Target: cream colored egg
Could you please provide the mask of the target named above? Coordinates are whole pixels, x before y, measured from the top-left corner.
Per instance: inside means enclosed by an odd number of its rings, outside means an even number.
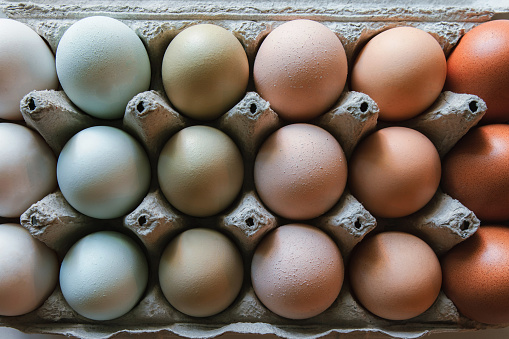
[[[242,286],[244,273],[242,257],[235,245],[225,235],[210,229],[198,228],[183,232],[171,241],[162,254],[159,267],[159,282],[164,295],[171,305],[183,313],[197,317],[206,317],[219,313],[228,307],[236,298]]]
[[[44,244],[32,237],[28,231],[17,224],[0,224],[0,316],[16,316],[28,313],[40,306],[53,291],[58,279],[58,262],[56,254]]]
[[[55,58],[50,48],[40,36],[30,28],[24,24],[10,19],[0,19],[0,118],[10,120],[23,120],[20,110],[20,102],[25,95],[34,90],[56,89],[58,86],[58,80],[55,65]]]
[[[211,216],[220,212],[230,205],[238,194],[242,186],[244,173],[243,159],[239,150],[231,138],[221,131],[207,126],[191,126],[176,133],[166,144],[161,152],[158,163],[158,177],[161,190],[170,203],[179,210],[192,216],[202,217]]]
[[[32,130],[23,126],[11,123],[0,123],[0,216],[7,217],[18,217],[33,204],[57,188],[56,165],[56,157],[42,137]]]
[[[226,112],[241,100],[246,90],[249,76],[249,66],[247,56],[241,43],[233,34],[220,26],[209,24],[200,24],[188,28],[179,33],[171,42],[165,53],[162,65],[162,77],[165,90],[171,102],[179,112],[198,120],[213,120]]]

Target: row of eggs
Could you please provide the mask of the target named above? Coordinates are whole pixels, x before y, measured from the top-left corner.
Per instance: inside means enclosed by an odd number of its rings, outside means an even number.
[[[506,108],[509,103],[508,94],[503,89],[507,87],[507,63],[509,59],[509,20],[497,20],[480,25],[465,35],[447,60],[440,45],[431,34],[413,27],[396,27],[378,34],[365,44],[356,57],[350,71],[350,89],[368,94],[380,108],[380,120],[401,121],[417,116],[432,104],[444,88],[453,92],[479,95],[488,104],[488,112],[483,119],[489,123],[509,121],[509,114]],[[98,118],[109,119],[122,118],[128,101],[137,94],[149,89],[151,80],[151,66],[148,54],[140,38],[124,23],[109,17],[95,16],[80,20],[67,29],[59,41],[55,58],[46,44],[34,31],[20,23],[7,19],[0,20],[2,43],[2,82],[7,90],[1,93],[0,119],[21,119],[18,107],[19,100],[32,89],[56,89],[59,83],[71,101],[83,111]],[[338,99],[346,84],[348,71],[347,58],[341,41],[336,34],[324,25],[315,21],[302,19],[285,22],[267,35],[258,49],[252,71],[254,83],[257,91],[284,120],[307,122],[327,111]],[[161,67],[164,88],[172,104],[179,112],[196,120],[213,120],[225,113],[242,98],[246,90],[250,74],[248,59],[243,46],[233,34],[220,26],[209,24],[198,24],[183,30],[172,40],[166,50]]]

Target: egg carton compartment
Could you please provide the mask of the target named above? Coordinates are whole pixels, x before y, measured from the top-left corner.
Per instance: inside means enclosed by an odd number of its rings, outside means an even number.
[[[179,130],[198,123],[178,113],[166,97],[162,85],[160,67],[166,46],[183,29],[197,23],[213,23],[232,31],[244,46],[252,69],[256,51],[266,35],[285,21],[298,18],[307,18],[320,21],[336,33],[344,45],[349,63],[367,39],[384,30],[396,26],[414,26],[429,32],[437,39],[447,55],[465,32],[480,23],[489,20],[504,9],[504,5],[456,1],[447,6],[426,2],[391,2],[376,4],[364,1],[354,4],[315,0],[312,6],[300,1],[285,2],[253,1],[234,2],[222,1],[194,4],[190,2],[126,1],[121,4],[109,1],[74,1],[0,2],[0,8],[7,16],[26,23],[44,37],[54,52],[64,31],[78,19],[93,15],[107,15],[121,20],[133,29],[145,44],[151,61],[152,79],[150,91],[137,94],[127,105],[124,118],[120,120],[99,120],[80,112],[61,90],[31,92],[21,101],[21,110],[27,125],[40,133],[57,155],[69,139],[80,130],[97,125],[109,125],[126,130],[143,144],[149,156],[153,173],[150,191],[137,208],[126,216],[111,220],[99,220],[82,215],[69,205],[60,191],[53,192],[29,208],[18,220],[0,218],[0,222],[19,222],[35,237],[48,245],[62,258],[75,241],[91,232],[106,229],[128,233],[145,247],[149,263],[149,283],[144,295],[135,308],[121,318],[100,322],[82,317],[68,306],[58,286],[40,308],[26,315],[14,317],[0,317],[0,326],[8,326],[27,332],[57,333],[88,338],[110,337],[119,332],[141,333],[166,332],[188,337],[213,337],[226,332],[249,333],[273,333],[282,337],[319,337],[331,332],[352,333],[379,332],[402,338],[417,337],[430,332],[486,328],[490,326],[474,322],[462,316],[442,291],[433,306],[418,317],[405,321],[387,321],[373,315],[356,302],[346,278],[338,298],[328,310],[310,319],[290,320],[272,313],[257,299],[250,282],[249,266],[255,247],[267,232],[292,221],[277,216],[267,209],[257,195],[252,178],[253,164],[258,148],[268,135],[286,124],[254,90],[252,79],[243,99],[220,118],[204,124],[221,129],[234,140],[241,151],[244,160],[245,176],[242,191],[232,205],[219,215],[205,218],[194,218],[183,214],[169,204],[158,187],[155,172],[158,156],[165,142]],[[206,227],[219,230],[233,240],[243,255],[245,273],[242,290],[232,305],[219,314],[205,318],[195,318],[179,312],[166,301],[158,284],[157,269],[160,255],[168,241],[181,231],[195,227]],[[324,215],[306,222],[327,232],[337,243],[346,262],[353,247],[369,233],[392,229],[413,233],[425,240],[440,255],[475,232],[480,223],[474,214],[458,202],[439,190],[423,209],[407,217],[395,219],[375,219],[346,189],[337,204]],[[485,114],[486,106],[480,98],[472,95],[443,92],[433,105],[420,116],[400,124],[420,131],[433,141],[441,157]],[[348,85],[331,110],[310,122],[327,130],[338,140],[348,159],[360,139],[385,124],[378,122],[378,106],[368,95],[348,90]]]

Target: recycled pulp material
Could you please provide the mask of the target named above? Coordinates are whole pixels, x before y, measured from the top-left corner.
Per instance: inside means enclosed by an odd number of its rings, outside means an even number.
[[[239,246],[247,269],[255,247],[267,232],[290,221],[272,214],[257,197],[252,178],[253,163],[258,148],[269,134],[285,124],[255,91],[251,80],[248,91],[242,100],[222,117],[207,124],[220,129],[232,137],[242,152],[246,171],[242,193],[228,209],[215,217],[195,218],[184,215],[169,205],[159,189],[155,174],[149,193],[135,210],[124,217],[112,220],[98,220],[80,214],[67,203],[58,190],[32,205],[18,220],[35,237],[54,249],[61,259],[76,240],[93,231],[108,229],[129,233],[146,248],[151,273],[146,293],[134,309],[120,318],[102,322],[93,321],[80,316],[67,305],[58,287],[39,309],[20,317],[0,317],[0,324],[29,332],[57,333],[91,338],[108,337],[120,332],[168,332],[188,337],[213,337],[226,332],[251,333],[273,333],[283,337],[319,337],[332,332],[345,333],[380,332],[403,338],[417,337],[427,332],[475,329],[488,327],[462,317],[451,302],[442,292],[432,307],[422,315],[406,321],[387,321],[368,313],[351,295],[347,279],[338,298],[328,310],[310,319],[297,321],[283,318],[272,313],[258,301],[250,284],[249,269],[245,272],[244,284],[239,296],[229,308],[217,315],[206,318],[194,318],[178,312],[165,300],[157,281],[158,259],[168,241],[179,232],[192,227],[210,227],[222,231]],[[272,2],[268,1],[217,1],[211,2],[169,1],[98,1],[46,1],[28,2],[0,1],[0,9],[8,17],[24,22],[45,38],[54,52],[61,36],[70,25],[81,18],[93,15],[107,15],[123,21],[139,35],[148,50],[153,69],[151,90],[137,95],[127,105],[124,119],[114,121],[98,120],[79,111],[61,90],[30,92],[21,102],[21,110],[26,124],[40,133],[57,155],[67,141],[80,130],[95,125],[111,125],[128,131],[145,146],[154,170],[161,147],[178,130],[197,123],[175,112],[163,91],[160,70],[164,51],[174,36],[187,27],[199,23],[213,23],[232,31],[245,47],[251,67],[261,41],[272,30],[286,20],[305,18],[320,21],[336,33],[343,43],[350,63],[362,44],[382,30],[401,25],[415,26],[431,33],[448,54],[464,33],[479,23],[489,20],[505,9],[501,4],[478,1],[453,1],[445,7],[432,1],[418,2],[386,1],[376,4],[366,1],[351,3],[316,1],[311,5],[303,1]],[[474,214],[458,202],[439,190],[431,201],[421,210],[407,217],[396,219],[375,219],[347,190],[333,209],[308,223],[326,231],[337,243],[346,261],[353,247],[374,229],[396,229],[414,233],[429,243],[439,255],[473,234],[480,225]],[[486,106],[481,99],[473,95],[444,92],[425,113],[403,124],[429,136],[442,157],[484,114]],[[369,96],[346,89],[336,104],[328,113],[310,122],[326,129],[336,137],[348,158],[360,139],[385,124],[377,124],[378,106]],[[0,222],[13,221],[0,217]]]

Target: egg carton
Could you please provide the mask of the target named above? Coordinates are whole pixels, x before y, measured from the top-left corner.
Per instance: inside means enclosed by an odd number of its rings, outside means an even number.
[[[284,21],[300,18],[316,19],[334,31],[343,43],[350,66],[359,49],[369,38],[388,28],[405,25],[421,28],[435,37],[447,55],[466,31],[509,10],[496,2],[488,4],[481,1],[452,1],[445,7],[429,1],[406,3],[402,1],[345,3],[315,0],[312,6],[303,1],[276,2],[251,0],[202,2],[176,1],[48,1],[31,2],[0,1],[0,13],[25,23],[41,35],[55,52],[60,38],[68,27],[81,18],[93,15],[105,15],[119,19],[132,28],[144,42],[151,60],[152,78],[150,90],[136,95],[127,105],[124,118],[117,120],[100,120],[83,113],[70,101],[62,90],[34,91],[24,97],[20,105],[25,124],[39,132],[57,155],[69,139],[80,130],[97,125],[108,125],[124,129],[137,138],[146,148],[152,167],[152,181],[150,191],[137,208],[125,217],[109,220],[99,220],[82,215],[70,206],[58,190],[32,205],[19,219],[0,218],[0,222],[18,222],[34,236],[56,251],[61,260],[72,245],[86,234],[105,229],[127,233],[139,242],[146,251],[150,270],[148,287],[139,303],[126,315],[110,321],[94,321],[81,316],[68,306],[58,286],[42,306],[26,315],[0,318],[0,326],[13,327],[25,332],[52,333],[91,338],[110,337],[121,332],[175,334],[186,337],[213,337],[227,332],[273,334],[283,337],[318,337],[333,333],[364,334],[368,332],[378,332],[401,338],[415,338],[430,332],[453,331],[492,327],[464,318],[442,291],[431,308],[419,316],[405,321],[388,321],[372,315],[359,304],[351,293],[347,278],[336,301],[323,314],[304,320],[286,319],[271,312],[257,299],[250,282],[250,263],[255,247],[267,232],[292,221],[277,216],[267,209],[257,195],[253,181],[253,165],[257,150],[268,135],[286,124],[256,92],[251,78],[247,92],[240,102],[218,119],[204,124],[221,129],[236,142],[244,158],[245,178],[241,193],[228,209],[213,217],[197,218],[184,215],[169,204],[158,187],[156,171],[158,155],[166,141],[180,129],[199,123],[178,113],[172,106],[163,90],[160,67],[166,47],[180,31],[196,23],[213,23],[232,31],[245,48],[251,68],[258,48],[264,37]],[[158,261],[166,244],[179,232],[194,227],[214,228],[229,236],[239,248],[243,257],[245,270],[243,288],[233,304],[221,313],[207,318],[196,318],[180,313],[166,301],[158,284]],[[376,219],[346,190],[336,205],[322,216],[305,222],[324,230],[337,242],[346,263],[353,247],[369,233],[384,230],[403,230],[421,237],[440,255],[475,232],[481,223],[471,211],[439,189],[430,202],[421,210],[409,216],[396,219]],[[443,92],[432,106],[419,116],[400,124],[421,131],[434,143],[441,157],[484,115],[487,106],[478,96]],[[375,130],[388,125],[378,121],[378,106],[367,95],[349,90],[348,84],[338,101],[330,111],[310,122],[327,130],[339,141],[348,159],[359,140]]]

